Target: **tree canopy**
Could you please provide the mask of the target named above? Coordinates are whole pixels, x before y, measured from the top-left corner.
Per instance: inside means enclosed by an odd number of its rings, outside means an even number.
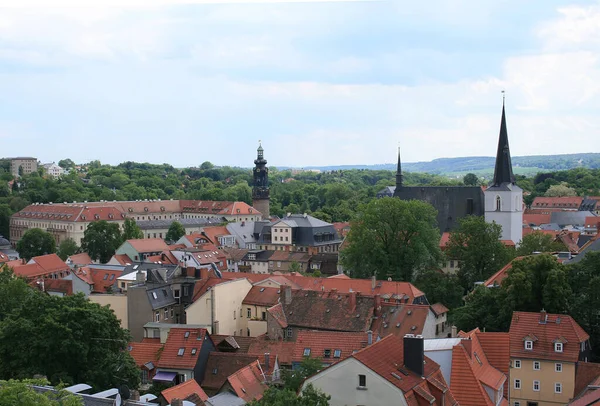
[[[64,261],[70,256],[79,253],[79,248],[74,240],[70,238],[67,238],[60,243],[57,251],[57,255]]]
[[[0,381],[0,406],[81,406],[84,404],[82,398],[63,389],[58,389],[54,391],[36,392],[31,385],[40,386],[46,386],[50,383],[46,380],[42,379],[36,380],[32,379],[22,381],[16,380]]]
[[[177,221],[175,221],[170,225],[165,238],[168,241],[175,242],[177,241],[186,234],[185,229],[181,223]]]
[[[282,378],[284,382],[284,386],[283,388],[294,392],[295,393],[298,391],[306,378],[315,374],[324,368],[321,360],[317,358],[305,357],[297,369],[289,370],[284,370],[282,374]]]
[[[556,242],[552,236],[539,231],[535,231],[524,236],[523,237],[517,248],[516,254],[519,256],[531,255],[535,252],[548,253],[553,252],[562,251],[566,248],[562,242]]]
[[[49,233],[38,228],[34,228],[26,231],[17,244],[16,249],[21,258],[28,260],[34,257],[54,253],[56,252],[56,243],[54,237]]]
[[[480,183],[479,179],[476,174],[471,173],[467,173],[463,178],[463,183],[468,186],[476,186]]]
[[[298,396],[296,392],[289,389],[285,389],[269,388],[263,395],[262,399],[258,401],[249,402],[249,406],[328,406],[331,398],[330,396],[317,389],[310,383]]]
[[[123,240],[138,239],[143,239],[144,235],[142,231],[133,218],[126,218],[124,222],[123,229]]]
[[[116,223],[110,223],[104,220],[91,223],[84,232],[84,236],[82,240],[82,244],[81,248],[83,252],[87,252],[90,257],[94,260],[104,263],[108,262],[122,243],[123,241],[119,225]]]
[[[430,304],[442,303],[451,310],[455,308],[460,307],[463,303],[464,290],[461,285],[459,278],[455,275],[442,273],[438,270],[431,269],[419,273],[416,277],[414,284],[417,288],[424,292]]]
[[[386,279],[390,277],[394,280],[411,281],[415,271],[438,267],[442,257],[439,247],[440,234],[436,224],[436,210],[427,203],[414,200],[406,201],[395,198],[387,197],[374,200],[365,205],[359,207],[356,220],[352,222],[351,229],[347,237],[348,246],[341,252],[342,264],[353,278],[368,278],[375,274],[378,279]]]

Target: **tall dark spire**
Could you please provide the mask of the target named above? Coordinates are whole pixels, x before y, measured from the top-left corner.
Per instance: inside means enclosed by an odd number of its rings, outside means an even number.
[[[401,188],[403,185],[403,176],[401,167],[401,163],[400,146],[398,146],[398,153],[397,164],[396,183],[396,188]]]
[[[512,170],[512,166],[507,131],[506,119],[505,115],[504,94],[503,96],[503,101],[501,123],[498,146],[493,180],[490,186],[498,186],[505,183],[515,184],[515,177]]]

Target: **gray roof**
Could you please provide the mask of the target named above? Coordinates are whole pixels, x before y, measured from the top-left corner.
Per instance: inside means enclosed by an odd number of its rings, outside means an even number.
[[[151,305],[153,310],[159,309],[170,305],[177,304],[178,300],[174,298],[172,290],[170,289],[169,285],[164,285],[159,287],[147,289],[148,299]]]
[[[184,228],[189,227],[193,227],[215,225],[221,224],[224,222],[218,218],[183,218],[181,219],[151,220],[137,221],[136,220],[136,224],[143,230],[158,229],[168,229],[171,224],[176,221],[182,224]]]
[[[318,219],[312,216],[305,214],[291,214],[271,224],[272,225],[282,221],[289,225],[293,227],[323,227],[332,226],[332,224],[326,222]]]
[[[596,215],[589,211],[562,211],[558,212],[551,212],[551,222],[557,224],[562,227],[569,225],[581,226],[585,225],[585,217],[595,217]]]
[[[578,253],[579,254],[571,259],[572,260],[565,261],[565,264],[571,264],[580,262],[588,252],[596,252],[600,251],[600,239],[598,239],[594,241],[584,249]]]
[[[333,225],[306,214],[295,214],[286,216],[282,219],[266,224],[261,224],[262,228],[259,233],[259,242],[271,243],[270,237],[265,238],[266,235],[270,235],[272,227],[281,222],[283,222],[292,228],[292,239],[291,243],[300,246],[315,246],[339,243],[342,242],[337,233]]]
[[[244,400],[233,394],[229,392],[224,392],[216,395],[210,398],[205,402],[207,406],[242,406],[246,404]]]
[[[544,224],[541,224],[539,227],[540,230],[545,230],[560,231],[562,228],[556,223],[548,223]]]
[[[393,196],[396,189],[396,186],[388,186],[378,192],[377,193],[377,197],[392,196]]]
[[[597,201],[594,199],[584,198],[581,203],[579,209],[579,210],[584,211],[591,211],[595,209],[596,207]]]
[[[10,241],[5,238],[1,235],[0,236],[0,247],[2,247],[6,246],[10,247],[11,245]]]
[[[254,234],[255,230],[255,222],[234,222],[227,224],[226,229],[233,235],[237,238],[241,239],[245,243],[255,243],[256,241]]]

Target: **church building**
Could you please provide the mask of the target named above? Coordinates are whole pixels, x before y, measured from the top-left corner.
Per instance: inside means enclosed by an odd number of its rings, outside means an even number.
[[[507,131],[504,102],[503,102],[500,132],[493,180],[487,188],[476,186],[404,186],[401,166],[400,151],[398,151],[398,160],[394,196],[404,200],[419,200],[428,202],[438,210],[437,223],[441,233],[452,231],[458,226],[460,219],[469,215],[485,216],[486,221],[499,223],[502,227],[502,240],[512,240],[516,245],[522,238],[522,222],[523,218],[522,203],[522,190],[516,184],[512,168]]]

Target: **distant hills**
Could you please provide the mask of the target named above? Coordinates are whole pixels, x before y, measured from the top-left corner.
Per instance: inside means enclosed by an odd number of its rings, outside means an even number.
[[[525,156],[513,157],[512,160],[514,173],[533,176],[539,172],[545,172],[571,169],[580,167],[587,168],[600,168],[600,153],[581,153],[577,154]],[[495,157],[460,157],[458,158],[441,158],[426,162],[402,163],[403,170],[410,172],[420,172],[443,175],[453,177],[458,177],[470,172],[474,173],[480,176],[492,176],[494,168]],[[396,162],[387,164],[367,165],[312,166],[302,168],[307,170],[312,169],[323,171],[358,169],[381,170],[396,170]]]

